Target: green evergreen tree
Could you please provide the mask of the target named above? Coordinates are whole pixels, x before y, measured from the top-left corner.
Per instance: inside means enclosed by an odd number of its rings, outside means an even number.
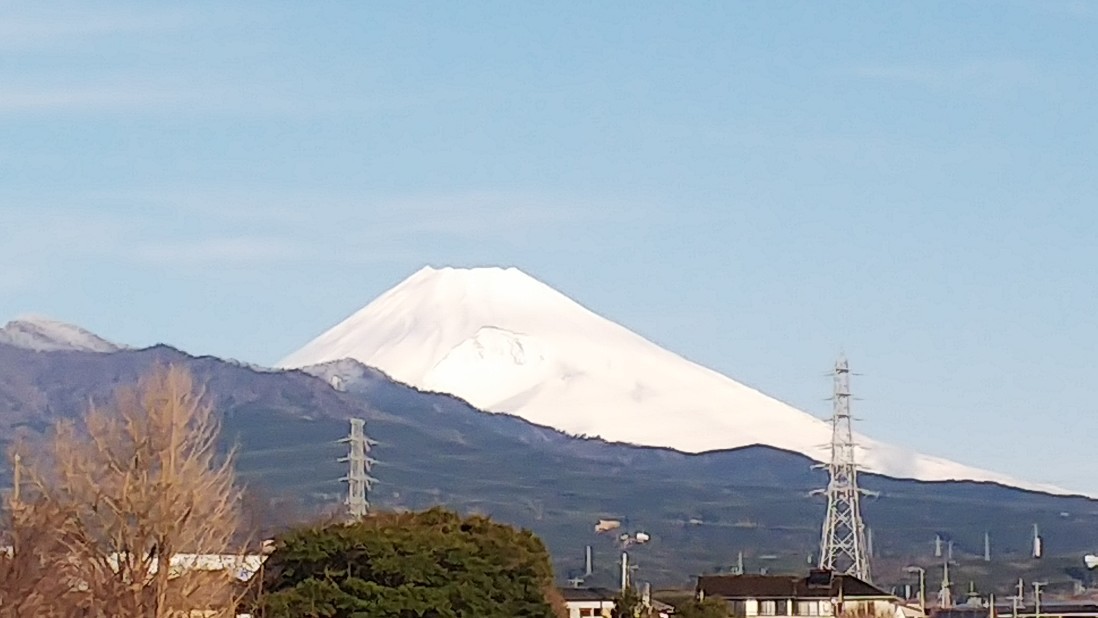
[[[627,587],[623,592],[618,594],[614,600],[614,608],[611,612],[612,618],[643,618],[647,615],[645,614],[641,596],[631,587]]]
[[[502,618],[553,618],[559,615],[553,604],[553,575],[547,551],[537,536],[481,517],[464,518],[446,510],[434,509],[420,513],[372,515],[356,523],[298,529],[280,537],[264,568],[262,594],[256,603],[256,613],[263,618]]]
[[[645,605],[643,597],[638,593],[636,589],[630,587],[617,595],[614,600],[615,606],[611,613],[612,618],[653,618],[659,614],[650,607]]]
[[[726,605],[718,599],[708,598],[702,601],[696,599],[692,599],[676,606],[675,618],[727,618],[729,615]]]

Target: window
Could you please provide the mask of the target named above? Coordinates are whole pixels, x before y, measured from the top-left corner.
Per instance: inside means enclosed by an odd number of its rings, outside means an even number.
[[[746,615],[746,602],[742,600],[735,600],[733,601],[729,601],[729,610],[731,615],[737,618],[744,618]]]
[[[790,602],[784,599],[776,601],[776,605],[775,616],[787,616],[791,615],[790,608]]]
[[[816,601],[796,601],[796,615],[801,616],[819,616],[819,603]]]
[[[776,602],[773,600],[763,600],[759,602],[759,616],[776,616]]]

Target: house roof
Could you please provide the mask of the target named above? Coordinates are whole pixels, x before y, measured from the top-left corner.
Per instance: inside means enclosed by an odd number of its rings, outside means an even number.
[[[698,577],[697,590],[708,596],[716,596],[728,599],[766,598],[781,599],[802,599],[846,597],[892,597],[889,593],[883,591],[860,579],[850,575],[813,570],[808,576],[802,577],[784,575],[715,575]]]
[[[603,588],[576,588],[564,587],[558,589],[565,601],[613,601],[619,592]]]

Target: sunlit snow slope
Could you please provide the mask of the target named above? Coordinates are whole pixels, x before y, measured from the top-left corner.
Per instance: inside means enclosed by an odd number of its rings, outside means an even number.
[[[120,350],[122,347],[104,339],[78,326],[38,316],[26,316],[8,322],[0,331],[0,343],[38,351],[73,350],[108,353]]]
[[[396,379],[422,389],[453,394],[486,411],[512,413],[537,424],[614,441],[699,452],[761,444],[799,452],[820,461],[827,460],[830,424],[713,371],[687,360],[598,315],[515,268],[435,269],[427,266],[280,362],[281,367],[297,368],[350,357],[380,369]],[[1069,493],[1057,488],[1020,482],[1009,477],[861,438],[860,462],[868,469],[891,476],[927,480],[986,480],[1053,493]]]

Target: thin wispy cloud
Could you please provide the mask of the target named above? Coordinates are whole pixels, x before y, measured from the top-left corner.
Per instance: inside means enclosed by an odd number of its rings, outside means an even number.
[[[301,247],[288,239],[240,236],[228,237],[199,238],[191,240],[177,240],[145,241],[138,243],[124,253],[142,261],[163,264],[193,264],[226,263],[235,265],[257,263],[267,263],[302,258],[305,254]]]
[[[168,81],[159,76],[152,78],[140,72],[121,78],[115,76],[92,85],[68,82],[56,84],[21,84],[0,74],[0,114],[51,113],[123,113],[140,112],[170,114],[174,117],[192,115],[225,115],[297,119],[328,116],[355,117],[398,107],[394,102],[377,99],[363,101],[353,98],[324,98],[304,88],[293,90],[279,84],[209,79],[189,80],[177,74],[175,81]]]
[[[863,65],[840,71],[843,75],[864,79],[903,83],[932,89],[977,88],[999,88],[1037,85],[1042,77],[1034,63],[1026,61],[1001,60],[997,61],[972,61],[950,65],[884,64]]]
[[[213,26],[226,27],[236,23],[253,23],[257,17],[230,10],[205,11],[199,14],[151,9],[132,13],[91,12],[78,5],[34,11],[17,12],[0,4],[0,49],[11,62],[0,68],[0,115],[36,113],[122,113],[145,112],[179,115],[224,113],[256,115],[294,116],[353,112],[355,101],[317,96],[318,87],[309,87],[295,81],[267,80],[235,72],[233,62],[217,73],[200,70],[178,52],[191,46]],[[112,50],[128,46],[141,50],[130,54],[116,56]],[[233,50],[221,48],[228,55]]]
[[[89,217],[77,212],[27,208],[25,200],[9,197],[0,201],[0,216],[4,221],[5,240],[0,245],[0,290],[12,292],[26,287],[55,268],[62,267],[82,258],[108,249],[123,238],[127,224],[120,220]]]
[[[180,210],[232,224],[262,225],[272,229],[282,226],[295,230],[317,227],[346,230],[353,227],[369,234],[434,233],[456,237],[489,234],[510,229],[539,229],[611,221],[649,207],[637,201],[576,195],[548,196],[518,191],[477,191],[385,197],[319,193],[299,194],[288,193],[270,194],[261,189],[199,191],[166,187],[133,192],[89,194],[86,198],[99,203],[140,205],[143,209]]]
[[[166,31],[178,29],[192,23],[193,19],[180,12],[162,12],[139,15],[116,14],[112,15],[78,10],[53,10],[47,15],[32,17],[17,15],[11,9],[0,8],[0,49],[11,51],[18,50],[30,50],[53,47],[85,44],[92,40],[106,37],[139,35],[144,36],[157,36]]]
[[[122,112],[143,110],[163,106],[175,106],[203,100],[197,93],[189,92],[138,88],[131,85],[122,85],[117,87],[73,88],[0,88],[0,113],[23,112],[47,112],[73,110],[92,112]]]
[[[443,196],[419,196],[385,201],[374,207],[387,223],[390,230],[401,233],[438,235],[467,238],[475,238],[493,234],[536,229],[556,228],[601,219],[617,208],[608,204],[590,200],[553,198],[502,192],[482,192]]]
[[[0,50],[10,62],[0,68],[0,114],[53,113],[120,113],[143,112],[182,115],[237,115],[299,118],[368,116],[418,108],[448,106],[479,91],[462,84],[424,85],[410,91],[376,84],[386,73],[368,63],[355,63],[353,87],[333,89],[323,76],[308,71],[294,72],[243,71],[240,67],[258,59],[277,67],[282,50],[266,39],[239,38],[219,43],[216,54],[223,60],[211,69],[194,60],[202,54],[203,41],[223,30],[244,28],[265,31],[263,20],[278,21],[278,12],[257,12],[231,6],[205,7],[202,12],[152,8],[129,12],[90,11],[79,5],[16,11],[0,3]],[[117,50],[131,47],[132,53],[120,54]],[[256,52],[265,45],[272,47],[263,54]]]
[[[5,263],[0,268],[0,292],[9,293],[14,293],[22,289],[32,281],[34,273],[26,267],[22,267],[9,263]]]
[[[189,265],[215,263],[238,265],[298,259],[307,252],[291,239],[228,233],[205,233],[201,230],[164,229],[152,215],[144,218],[113,212],[83,213],[68,211],[49,216],[47,225],[29,226],[23,231],[20,252],[41,257],[46,254],[63,259],[86,257],[110,258],[155,265]]]
[[[123,261],[166,268],[220,265],[248,268],[263,268],[290,262],[312,264],[363,264],[414,259],[426,245],[443,242],[458,246],[481,247],[491,243],[507,245],[605,223],[628,214],[625,204],[491,191],[381,199],[311,196],[259,196],[233,192],[181,195],[173,189],[117,195],[104,194],[84,196],[78,201],[83,207],[66,202],[23,210],[19,245],[0,248],[0,258],[27,265],[40,260],[78,260],[88,257]],[[187,223],[165,227],[161,218],[170,211]]]

